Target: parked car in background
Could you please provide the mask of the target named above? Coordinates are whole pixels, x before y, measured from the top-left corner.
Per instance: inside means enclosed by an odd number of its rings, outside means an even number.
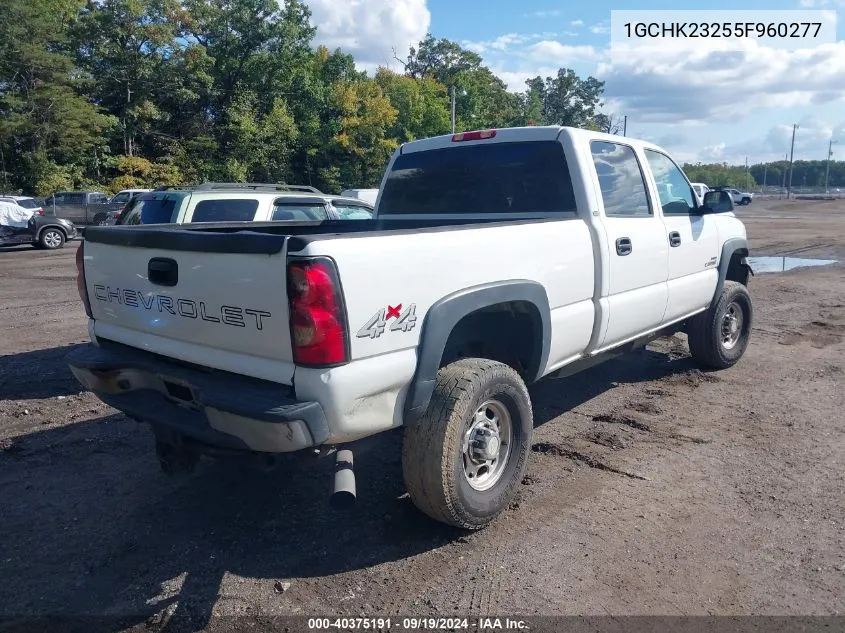
[[[699,200],[699,204],[703,204],[703,199],[705,193],[711,190],[706,184],[702,183],[691,183],[692,188]]]
[[[365,201],[374,206],[376,202],[379,191],[379,189],[347,189],[341,192],[341,197],[354,198]]]
[[[57,192],[45,199],[44,207],[46,214],[66,219],[78,225],[99,224],[106,216],[109,211],[123,207],[120,203],[112,204],[105,193],[93,191],[65,191]]]
[[[731,197],[733,203],[739,205],[747,205],[751,203],[753,198],[753,193],[746,192],[742,192],[736,189],[732,188],[720,188],[727,192]]]
[[[121,190],[111,198],[110,203],[115,204],[121,204],[125,206],[126,204],[130,203],[131,199],[138,194],[152,191],[152,189],[129,189]]]
[[[38,204],[35,198],[26,196],[0,196],[0,202],[5,202],[15,204],[25,209],[30,210],[35,213],[43,216],[45,212],[42,206]]]
[[[114,225],[119,224],[121,220],[137,202],[143,194],[151,192],[153,190],[134,190],[130,193],[126,202],[122,207],[106,212],[105,216],[96,224],[103,225]]]
[[[227,183],[206,183],[192,188],[173,188],[141,194],[119,221],[119,225],[238,221],[242,222],[259,221],[316,221],[346,219],[371,219],[373,206],[357,199],[325,194],[312,187],[291,185]]]
[[[8,246],[24,244],[30,244],[38,248],[53,250],[61,248],[69,240],[76,239],[79,235],[77,230],[73,223],[65,219],[31,212],[27,220],[23,220],[23,214],[7,213],[14,210],[8,208],[4,209],[8,204],[0,201],[0,246]]]

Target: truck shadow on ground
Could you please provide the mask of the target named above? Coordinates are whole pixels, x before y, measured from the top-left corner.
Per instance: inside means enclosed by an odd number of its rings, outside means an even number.
[[[0,400],[40,399],[77,394],[84,389],[74,377],[64,360],[65,356],[75,349],[85,345],[81,343],[3,356],[0,356]]]
[[[227,573],[258,580],[257,592],[281,601],[273,586],[277,580],[291,579],[290,599],[321,606],[336,605],[342,589],[328,586],[315,598],[309,594],[309,580],[398,560],[446,546],[466,535],[423,517],[404,494],[400,461],[402,436],[399,430],[371,438],[355,448],[359,503],[351,512],[337,513],[327,508],[333,460],[315,460],[306,466],[298,460],[285,461],[277,472],[264,473],[230,461],[202,462],[193,474],[168,478],[159,472],[149,429],[119,415],[110,416],[32,433],[5,445],[0,453],[0,487],[4,492],[4,512],[0,514],[0,557],[6,576],[16,582],[0,584],[0,617],[54,614],[119,614],[120,625],[103,621],[103,630],[142,625],[170,632],[203,630],[211,621]],[[543,382],[531,388],[540,425],[619,383],[655,380],[690,367],[688,360],[672,360],[666,355],[645,351],[603,364],[570,378]],[[175,611],[166,623],[159,622],[156,614],[170,604]],[[44,352],[44,366],[59,362],[63,355]],[[162,589],[180,577],[184,582],[169,593]],[[85,628],[96,631],[97,619]]]

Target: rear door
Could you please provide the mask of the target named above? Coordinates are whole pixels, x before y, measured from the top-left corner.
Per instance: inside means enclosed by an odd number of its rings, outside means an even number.
[[[85,279],[97,337],[204,366],[287,384],[291,383],[294,370],[288,319],[288,302],[286,288],[286,240],[284,236],[261,234],[208,234],[198,231],[185,231],[170,227],[150,228],[138,227],[94,227],[87,232],[84,250]]]
[[[671,158],[658,150],[646,149],[644,151],[655,191],[662,209],[663,221],[666,228],[666,241],[669,246],[668,265],[668,301],[664,322],[674,321],[699,310],[709,304],[715,291],[718,275],[716,265],[719,255],[719,239],[714,216],[702,214],[693,190],[683,172]]]
[[[656,327],[662,322],[668,299],[667,281],[668,247],[663,219],[655,212],[648,194],[643,171],[634,148],[626,144],[595,139],[589,144],[599,184],[599,197],[603,202],[603,220],[609,257],[608,320],[599,348],[605,348],[625,341]]]

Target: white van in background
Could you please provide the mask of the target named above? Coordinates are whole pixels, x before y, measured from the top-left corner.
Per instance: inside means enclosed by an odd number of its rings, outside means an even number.
[[[378,195],[379,189],[348,189],[341,192],[341,197],[355,198],[366,202],[374,206]]]

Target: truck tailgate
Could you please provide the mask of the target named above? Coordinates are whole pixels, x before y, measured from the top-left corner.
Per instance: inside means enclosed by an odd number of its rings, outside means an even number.
[[[292,384],[294,368],[289,330],[286,279],[286,236],[245,233],[223,235],[167,228],[149,229],[137,227],[92,227],[86,231],[84,247],[85,281],[94,321],[95,336],[204,366],[287,384]]]

